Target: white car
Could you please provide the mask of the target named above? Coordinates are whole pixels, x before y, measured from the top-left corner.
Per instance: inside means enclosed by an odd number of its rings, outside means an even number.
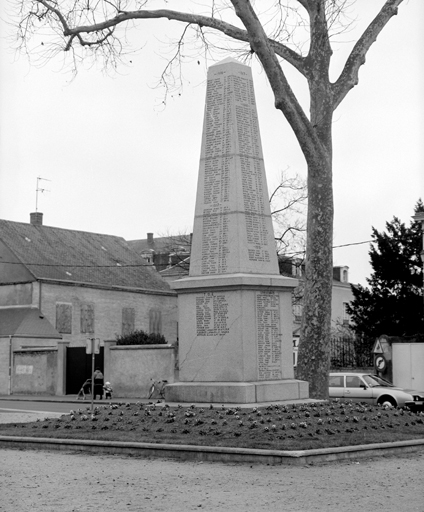
[[[357,401],[361,401],[370,403],[403,407],[407,406],[414,409],[423,407],[424,403],[424,392],[400,388],[395,386],[389,382],[375,375],[366,373],[344,372],[338,372],[329,374],[329,394],[330,398],[350,399]]]

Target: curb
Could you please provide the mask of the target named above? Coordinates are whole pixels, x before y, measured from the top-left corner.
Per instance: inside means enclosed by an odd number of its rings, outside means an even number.
[[[89,406],[91,403],[91,399],[83,400],[77,400],[73,398],[63,398],[54,396],[50,397],[42,396],[36,396],[32,397],[15,395],[0,396],[0,402],[5,401],[35,402],[56,403],[78,404],[81,406],[85,405]],[[116,397],[111,399],[95,400],[92,402],[97,405],[108,404],[112,403],[117,404],[124,403],[143,403],[148,404],[176,406],[180,405],[184,407],[189,407],[193,404],[190,402],[167,402],[163,399],[153,398]],[[229,408],[237,406],[242,408],[265,407],[271,404],[271,402],[256,402],[252,403],[228,403],[223,405]],[[320,402],[324,400],[308,399],[298,399],[296,400],[291,400],[273,401],[272,404],[283,404],[288,405],[298,403],[303,403]],[[209,402],[199,402],[194,404],[197,407],[208,407],[212,404]],[[215,408],[222,405],[219,403],[214,403]]]
[[[75,398],[63,398],[54,396],[50,397],[42,396],[38,396],[34,395],[34,397],[23,396],[15,395],[11,395],[7,396],[0,396],[0,402],[4,401],[29,402],[35,402],[58,403],[80,404],[82,405],[87,404],[91,404],[91,399],[83,400],[78,400]],[[112,399],[94,400],[94,403],[98,404],[109,403],[115,403],[128,402],[133,403],[139,401],[147,401],[147,398],[123,398],[117,397]],[[152,399],[149,401],[153,401],[157,399]]]
[[[116,454],[142,457],[169,458],[191,461],[205,461],[209,462],[242,463],[246,462],[273,465],[300,465],[379,456],[402,454],[416,452],[424,449],[424,439],[386,443],[296,451],[286,451],[188,445],[119,442],[88,440],[62,439],[9,436],[0,436],[0,448],[9,448],[66,451],[64,450],[93,452],[97,454]]]

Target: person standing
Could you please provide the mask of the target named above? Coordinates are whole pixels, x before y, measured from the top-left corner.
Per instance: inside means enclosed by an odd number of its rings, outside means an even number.
[[[93,397],[95,401],[97,395],[99,395],[99,399],[101,400],[103,396],[103,390],[104,378],[103,374],[100,369],[101,368],[96,368],[93,375],[94,385],[93,390]]]

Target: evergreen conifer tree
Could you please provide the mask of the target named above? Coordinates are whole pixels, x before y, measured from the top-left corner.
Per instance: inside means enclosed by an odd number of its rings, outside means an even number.
[[[354,331],[359,335],[374,338],[385,334],[391,336],[410,336],[424,332],[423,273],[421,258],[422,242],[421,223],[412,221],[409,228],[395,216],[392,221],[386,223],[386,230],[382,233],[372,227],[372,236],[373,240],[369,254],[373,271],[371,277],[367,280],[369,287],[357,286],[352,285],[354,299],[347,308],[351,317]],[[415,213],[424,211],[424,204],[420,198],[415,207]]]

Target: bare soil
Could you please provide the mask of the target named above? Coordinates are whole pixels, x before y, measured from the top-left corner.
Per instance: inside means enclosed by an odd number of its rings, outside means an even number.
[[[331,402],[327,403],[297,404],[285,406],[271,405],[266,407],[246,409],[216,406],[206,408],[188,407],[175,407],[126,403],[97,406],[92,413],[85,408],[73,411],[59,418],[14,425],[11,418],[8,424],[0,424],[0,435],[8,435],[87,439],[175,444],[184,444],[286,450],[300,450],[396,441],[424,438],[424,413],[351,402]]]

